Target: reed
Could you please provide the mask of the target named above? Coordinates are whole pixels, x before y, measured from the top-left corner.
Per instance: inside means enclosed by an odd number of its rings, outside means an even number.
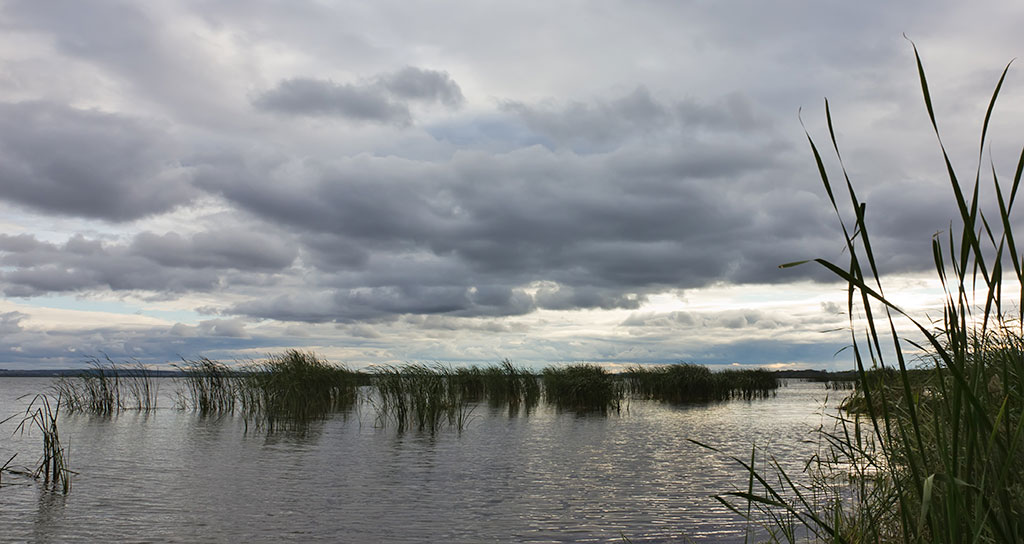
[[[825,383],[825,388],[829,390],[844,391],[851,391],[856,389],[856,382],[851,380],[831,380],[826,382]]]
[[[139,361],[135,361],[131,364],[123,366],[119,369],[122,375],[122,379],[127,391],[127,399],[125,403],[126,408],[147,412],[156,409],[159,395],[159,388],[151,370]]]
[[[52,402],[47,395],[37,394],[29,404],[23,417],[15,431],[23,434],[30,429],[35,428],[41,433],[43,441],[43,451],[38,465],[32,475],[38,478],[41,474],[44,479],[44,484],[59,488],[66,494],[71,489],[71,481],[66,448],[61,444],[57,422],[62,401],[60,396]]]
[[[823,451],[808,464],[814,485],[796,484],[776,461],[765,471],[738,459],[749,471],[750,489],[722,495],[718,499],[741,515],[760,511],[762,520],[792,520],[820,540],[830,542],[966,542],[999,543],[1024,541],[1024,313],[1024,262],[1015,244],[1011,215],[1024,167],[1024,150],[1008,186],[991,166],[994,202],[981,203],[982,160],[989,121],[1008,69],[1007,65],[989,101],[981,133],[978,166],[966,184],[958,177],[939,137],[939,145],[959,216],[948,233],[932,239],[932,260],[946,296],[940,324],[913,317],[887,298],[872,249],[864,204],[858,198],[842,164],[827,101],[826,114],[831,144],[844,175],[837,184],[830,178],[814,140],[808,137],[821,177],[844,232],[848,262],[842,266],[823,259],[814,260],[847,283],[852,352],[858,373],[865,416],[840,412],[834,430],[822,432]],[[935,135],[939,135],[923,64],[915,46],[914,51],[924,100]],[[908,348],[924,353],[928,365],[923,379],[915,378]],[[837,197],[840,188],[848,195],[854,223],[844,223]],[[896,325],[897,317],[905,318],[923,340],[910,343]],[[870,379],[874,368],[892,376],[891,380]]]
[[[486,402],[493,407],[507,407],[510,416],[517,415],[522,408],[528,414],[539,402],[541,394],[538,377],[524,368],[519,368],[506,359],[499,364],[482,368],[475,366],[460,368],[455,370],[452,378],[467,400],[471,402]]]
[[[0,487],[2,487],[2,475],[4,471],[7,471],[17,454],[18,453],[14,453],[0,468]]]
[[[634,397],[672,403],[693,403],[721,401],[737,398],[749,400],[773,396],[780,383],[773,373],[763,369],[726,370],[716,373],[701,365],[681,363],[670,365],[649,366],[631,365],[622,374],[626,389]]]
[[[184,373],[178,384],[177,395],[179,408],[195,410],[202,415],[226,414],[234,412],[238,395],[239,385],[242,375],[224,364],[202,357],[194,361],[185,360],[180,364],[174,366]]]
[[[58,392],[58,396],[68,412],[80,411],[103,415],[109,415],[121,411],[124,407],[121,395],[122,391],[119,375],[113,363],[106,364],[94,358],[89,361],[90,369],[79,375],[77,379],[61,378],[55,386]]]
[[[591,364],[573,364],[568,366],[558,367],[551,366],[544,369],[542,375],[545,400],[558,408],[580,412],[597,412],[606,413],[613,408],[617,413],[621,408],[621,402],[624,396],[624,389],[621,382],[613,375],[600,366]]]
[[[502,378],[495,380],[489,392],[489,400],[492,405],[507,404],[510,415],[515,415],[521,408],[528,413],[538,404],[541,396],[541,387],[537,376],[528,370],[516,367],[506,358],[493,372]]]
[[[729,398],[736,398],[745,400],[764,399],[775,395],[780,384],[774,373],[764,369],[726,369],[715,374],[717,385],[717,390]]]
[[[461,431],[467,426],[472,411],[471,396],[467,395],[458,371],[440,364],[434,365],[408,364],[400,366],[381,366],[373,369],[373,388],[376,394],[377,423],[382,426],[394,425],[399,432],[411,429],[433,433],[443,428],[448,427]]]
[[[88,361],[90,368],[76,377],[59,379],[54,385],[63,406],[67,412],[84,412],[102,415],[110,415],[125,410],[149,411],[157,408],[158,389],[151,372],[140,362],[120,364],[115,363],[108,357],[103,361],[97,358],[92,358]]]
[[[271,431],[280,426],[301,427],[313,421],[326,419],[332,413],[349,410],[356,404],[358,397],[359,376],[345,367],[329,364],[312,353],[295,350],[290,350],[281,355],[272,356],[265,361],[248,367],[245,374],[233,385],[244,417]]]

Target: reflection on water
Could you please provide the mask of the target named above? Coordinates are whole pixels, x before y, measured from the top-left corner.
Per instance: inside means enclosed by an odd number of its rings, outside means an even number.
[[[18,541],[147,541],[424,542],[622,542],[621,534],[636,542],[743,542],[743,524],[710,497],[746,484],[740,467],[691,443],[688,439],[704,442],[741,457],[749,457],[751,444],[765,445],[797,471],[812,450],[826,392],[820,385],[799,383],[781,389],[776,399],[681,407],[634,401],[618,415],[584,416],[557,413],[541,405],[529,415],[509,416],[507,410],[478,405],[467,430],[432,435],[374,428],[371,409],[317,423],[304,431],[268,435],[248,429],[239,417],[202,417],[172,409],[173,399],[161,398],[162,409],[149,414],[127,412],[113,417],[62,415],[61,434],[70,449],[71,468],[79,472],[68,496],[51,493],[23,478],[5,475],[0,493],[0,519],[7,539]],[[46,390],[48,380],[0,378],[0,417],[17,412],[19,394]],[[21,451],[27,462],[38,450],[38,436],[12,436],[10,422],[0,426],[0,455]]]

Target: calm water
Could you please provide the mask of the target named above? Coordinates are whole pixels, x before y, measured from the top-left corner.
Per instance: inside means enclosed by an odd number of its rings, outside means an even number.
[[[634,400],[621,415],[587,416],[559,413],[542,405],[527,418],[477,407],[467,431],[431,435],[375,428],[370,407],[316,425],[303,435],[247,433],[239,418],[206,419],[173,409],[174,382],[161,379],[161,409],[149,414],[127,413],[111,418],[61,414],[61,438],[69,445],[74,487],[68,495],[45,491],[41,485],[24,477],[4,475],[0,498],[0,540],[48,542],[89,541],[206,542],[621,542],[623,534],[633,542],[742,542],[743,525],[710,496],[746,485],[742,468],[687,441],[694,438],[745,459],[753,442],[798,466],[816,448],[814,430],[820,423],[827,391],[819,384],[793,383],[771,400],[730,402],[698,407],[673,407]],[[19,395],[48,390],[50,379],[0,378],[0,419],[23,409]],[[41,446],[40,435],[12,436],[13,423],[0,424],[0,453],[5,459],[18,450],[15,465],[34,462]]]

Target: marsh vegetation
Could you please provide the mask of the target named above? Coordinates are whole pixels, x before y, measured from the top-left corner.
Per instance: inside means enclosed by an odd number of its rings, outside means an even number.
[[[656,400],[674,404],[718,402],[733,399],[755,400],[772,397],[780,382],[770,371],[755,369],[713,372],[706,367],[693,364],[634,366],[616,374],[598,365],[582,363],[547,367],[538,373],[504,360],[494,365],[459,367],[442,364],[382,365],[359,372],[326,362],[314,353],[290,350],[257,362],[230,365],[203,357],[176,364],[174,407],[207,416],[237,414],[256,429],[270,430],[284,426],[300,427],[335,414],[346,414],[365,404],[374,411],[374,423],[380,427],[433,432],[446,428],[465,429],[477,404],[504,411],[511,417],[530,414],[541,401],[565,411],[606,413],[622,411],[624,399]],[[151,371],[137,362],[118,364],[110,360],[91,359],[89,368],[76,376],[60,378],[54,386],[61,406],[68,412],[110,416],[125,411],[149,411],[157,408],[158,382]]]
[[[966,184],[957,176],[940,137],[939,146],[959,217],[948,233],[932,238],[932,260],[944,292],[943,314],[937,323],[905,313],[887,294],[872,249],[864,203],[859,200],[843,165],[827,101],[826,114],[830,142],[842,174],[837,182],[830,176],[813,138],[808,137],[820,175],[845,235],[845,254],[850,260],[842,265],[822,259],[814,260],[848,284],[851,348],[859,377],[857,395],[837,417],[833,427],[821,430],[819,451],[806,466],[812,483],[799,483],[772,457],[733,458],[748,471],[746,490],[720,495],[719,500],[738,514],[764,527],[774,541],[793,542],[801,529],[823,542],[966,542],[1003,543],[1024,541],[1024,306],[1024,261],[1015,243],[1011,215],[1024,169],[1024,150],[1011,179],[1002,180],[994,167],[982,168],[989,122],[1009,65],[992,93],[982,127],[977,169]],[[939,135],[924,68],[914,47],[923,98],[935,135]],[[981,171],[990,170],[994,202],[981,202]],[[844,220],[839,201],[842,194],[848,195],[852,221]],[[899,324],[906,322],[919,340],[913,340]]]
[[[71,487],[70,470],[66,447],[62,444],[57,422],[61,404],[61,398],[53,399],[43,393],[33,396],[15,431],[23,434],[38,431],[42,439],[42,452],[34,468],[29,471],[29,475],[35,478],[42,477],[44,484],[67,494]],[[14,457],[12,456],[2,468],[7,469]]]
[[[779,386],[778,378],[771,372],[763,369],[729,370],[713,372],[705,366],[692,364],[676,364],[659,366],[646,366],[634,365],[627,368],[623,375],[627,391],[635,397],[649,399],[678,404],[723,401],[735,398],[748,400],[768,398],[774,395]]]
[[[76,377],[60,378],[54,386],[62,407],[68,412],[86,412],[96,414],[113,414],[126,410],[148,411],[157,408],[158,388],[149,369],[141,363],[136,361],[129,363],[117,364],[105,356],[104,361],[94,357],[88,361],[89,368]]]

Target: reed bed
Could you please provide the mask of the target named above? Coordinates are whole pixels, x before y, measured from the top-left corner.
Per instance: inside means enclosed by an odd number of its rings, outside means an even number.
[[[772,374],[762,371],[730,371],[714,373],[695,365],[649,368],[635,366],[624,375],[612,374],[595,365],[582,364],[547,368],[539,376],[506,360],[492,366],[455,368],[450,366],[414,364],[378,367],[366,374],[330,364],[310,352],[291,350],[248,365],[230,366],[204,357],[174,365],[182,373],[176,380],[176,407],[208,416],[239,414],[247,424],[270,431],[283,426],[299,428],[337,413],[346,413],[360,404],[360,386],[372,386],[369,400],[375,409],[378,425],[433,432],[448,427],[461,430],[467,425],[474,406],[479,403],[507,409],[510,418],[524,411],[528,415],[543,399],[560,409],[603,412],[619,410],[626,391],[636,396],[677,402],[767,397],[779,384]],[[60,379],[54,387],[66,411],[108,415],[125,410],[154,410],[157,405],[157,388],[152,373],[139,363],[117,365],[108,359],[90,361],[91,368],[77,377]]]
[[[482,368],[475,366],[456,369],[453,378],[469,402],[486,402],[493,407],[506,406],[510,416],[517,415],[522,408],[527,414],[538,404],[541,396],[541,387],[537,376],[525,369],[517,367],[506,359],[499,364]]]
[[[463,430],[468,423],[471,412],[472,395],[466,394],[464,384],[465,372],[460,380],[459,372],[448,366],[436,365],[407,364],[400,366],[381,366],[373,369],[373,388],[376,394],[377,423],[382,426],[393,426],[400,432],[411,429],[433,433],[445,427]]]
[[[177,390],[178,408],[195,410],[202,415],[230,414],[235,411],[239,393],[239,383],[243,377],[241,373],[222,363],[203,357],[192,361],[186,360],[175,367],[184,372]]]
[[[672,403],[692,403],[722,401],[737,398],[749,400],[767,398],[774,395],[779,386],[779,381],[773,373],[763,369],[726,370],[719,372],[713,372],[705,366],[683,363],[670,365],[649,366],[631,365],[622,374],[626,389],[632,397]]]
[[[814,260],[847,282],[852,355],[859,375],[864,415],[840,412],[833,430],[822,430],[822,451],[807,464],[813,485],[796,484],[774,460],[765,470],[737,458],[749,471],[748,491],[723,494],[717,498],[733,511],[768,527],[774,541],[793,541],[795,524],[823,542],[986,543],[1024,542],[1024,313],[1024,262],[1015,242],[1011,214],[1024,168],[1024,150],[1008,186],[991,166],[994,202],[982,203],[980,187],[988,124],[1008,69],[1007,65],[991,96],[981,133],[977,170],[966,184],[958,177],[939,137],[939,146],[959,216],[948,233],[932,238],[932,260],[946,296],[941,321],[937,324],[910,315],[887,298],[872,250],[864,205],[858,198],[842,164],[827,102],[826,114],[831,142],[843,174],[837,185],[829,175],[813,139],[808,137],[822,180],[845,234],[847,264],[839,265],[823,259]],[[914,50],[925,105],[935,134],[939,135],[923,65],[915,46]],[[928,365],[920,381],[909,366],[910,350],[923,353]],[[835,188],[849,195],[853,224],[844,223]],[[897,317],[910,324],[922,340],[913,342],[897,326]],[[892,380],[868,379],[875,369],[891,374]]]
[[[158,389],[151,372],[140,362],[116,364],[108,356],[104,361],[94,358],[89,360],[90,368],[75,378],[62,378],[54,385],[63,406],[68,413],[81,412],[102,415],[110,415],[126,410],[150,411],[157,408]]]
[[[548,367],[543,370],[542,377],[545,400],[558,408],[580,412],[597,412],[606,413],[610,410],[620,411],[624,393],[622,382],[602,367],[594,364],[574,364],[561,367]]]
[[[326,419],[331,414],[352,409],[357,402],[359,385],[361,381],[356,373],[342,366],[331,365],[310,352],[290,350],[281,355],[271,357],[265,361],[248,367],[245,372],[232,386],[244,417],[262,427],[272,430],[283,425],[289,427],[302,427],[313,421]]]

